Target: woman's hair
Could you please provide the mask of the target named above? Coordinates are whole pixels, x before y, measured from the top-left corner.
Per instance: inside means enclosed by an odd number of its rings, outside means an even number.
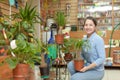
[[[97,22],[96,19],[91,16],[90,16],[86,17],[86,18],[84,22],[84,26],[87,19],[88,21],[88,19],[94,21],[92,22],[96,25],[94,26],[97,26]]]

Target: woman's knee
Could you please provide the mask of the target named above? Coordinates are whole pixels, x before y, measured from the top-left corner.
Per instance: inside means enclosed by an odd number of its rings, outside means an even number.
[[[71,76],[70,80],[76,80],[76,77],[72,76]]]
[[[81,80],[81,79],[78,73],[74,73],[76,74],[72,75],[70,80]]]
[[[73,68],[74,67],[73,62],[74,61],[70,61],[67,65],[68,69],[71,68]]]

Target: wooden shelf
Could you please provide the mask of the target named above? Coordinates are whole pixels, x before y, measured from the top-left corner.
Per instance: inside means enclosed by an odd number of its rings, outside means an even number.
[[[120,64],[115,64],[115,63],[111,66],[116,67],[120,67]]]
[[[111,1],[103,0],[95,2],[93,0],[92,2],[82,1],[78,0],[78,10],[77,8],[78,12],[78,20],[77,18],[79,27],[84,27],[81,25],[79,25],[79,22],[84,20],[85,17],[89,15],[91,16],[91,15],[97,19],[98,20],[100,20],[100,23],[98,23],[99,25],[98,26],[101,31],[102,28],[103,31],[103,28],[99,27],[102,26],[104,26],[108,28],[104,28],[105,31],[106,30],[110,27],[112,26],[113,28],[116,24],[116,20],[119,21],[120,17],[119,16],[120,14],[118,13],[120,10],[120,9],[116,10],[115,9],[104,11],[98,11],[100,10],[96,11],[95,9],[95,12],[91,12],[88,10],[94,6],[95,7],[97,7],[97,5],[100,6],[105,6],[110,5],[113,7],[111,8],[118,6],[119,8],[120,1],[112,1],[114,0]],[[104,3],[102,4],[98,3],[100,2]],[[119,20],[116,19],[117,17],[118,19]],[[97,16],[99,17],[96,17]]]
[[[111,66],[105,66],[105,69],[109,69],[107,68],[112,69],[120,69],[120,64],[114,64]]]

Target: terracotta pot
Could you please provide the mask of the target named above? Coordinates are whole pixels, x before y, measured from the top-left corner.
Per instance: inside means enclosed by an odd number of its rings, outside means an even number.
[[[58,44],[63,44],[64,40],[64,34],[58,34],[56,35],[55,36],[55,42]]]
[[[12,79],[13,75],[12,72],[12,68],[11,70],[9,66],[4,60],[9,56],[0,56],[0,63],[3,62],[5,64],[1,64],[0,67],[0,80],[3,80]]]
[[[30,73],[29,71],[30,75],[29,80],[35,80],[35,73],[33,69],[31,67],[30,69]]]
[[[65,61],[68,62],[72,60],[73,59],[72,54],[68,53],[66,53],[64,57]]]
[[[29,75],[30,69],[30,68],[28,64],[18,64],[14,70],[13,68],[13,79],[16,80],[29,80],[30,74]]]
[[[84,60],[74,60],[74,67],[76,71],[80,71],[84,66]]]

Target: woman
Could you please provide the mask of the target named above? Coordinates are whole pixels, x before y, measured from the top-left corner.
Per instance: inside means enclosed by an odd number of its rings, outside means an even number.
[[[71,80],[102,80],[102,79],[104,75],[104,67],[105,55],[104,40],[98,35],[97,35],[96,31],[97,21],[92,17],[90,16],[86,18],[84,24],[84,31],[86,32],[87,36],[86,38],[89,40],[90,44],[91,45],[89,50],[85,51],[87,50],[83,49],[82,50],[81,54],[85,61],[85,66],[78,72],[79,71],[75,71],[73,61],[69,62],[68,65],[68,70],[70,71],[71,75]]]

